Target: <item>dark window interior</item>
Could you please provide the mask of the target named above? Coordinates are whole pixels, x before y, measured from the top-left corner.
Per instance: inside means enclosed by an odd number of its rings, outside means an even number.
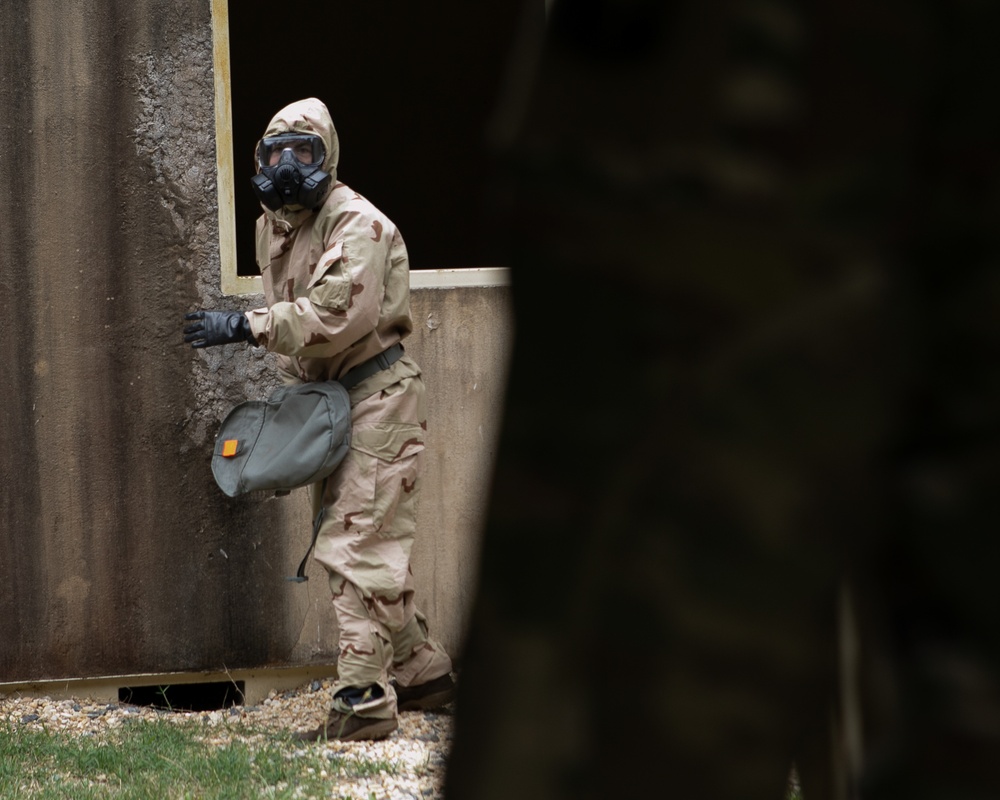
[[[522,7],[510,0],[414,2],[406,0],[305,3],[289,6],[255,0],[240,0],[229,7],[238,275],[258,275],[254,252],[254,220],[262,213],[250,186],[254,146],[275,112],[294,100],[316,95],[328,105],[340,138],[341,154],[337,178],[367,197],[396,223],[406,240],[412,269],[496,266],[483,233],[483,196],[489,182],[490,162],[485,139],[487,124],[496,104]]]

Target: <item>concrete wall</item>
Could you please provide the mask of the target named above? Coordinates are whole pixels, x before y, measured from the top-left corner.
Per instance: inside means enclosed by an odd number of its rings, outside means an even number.
[[[196,307],[248,308],[261,300],[220,295],[210,5],[190,0],[100,0],[70,5],[50,0],[16,0],[0,5],[0,109],[5,145],[0,151],[0,348],[6,395],[0,414],[0,683],[122,675],[291,667],[330,661],[334,640],[324,581],[313,579],[305,589],[286,583],[308,541],[304,498],[228,500],[212,483],[208,460],[215,428],[232,404],[266,394],[273,382],[267,355],[237,346],[194,354],[179,341],[181,314]],[[504,289],[426,290],[413,298],[418,330],[410,347],[427,369],[432,399],[430,472],[415,567],[430,619],[451,647],[458,647],[470,585],[479,506],[484,494],[506,355],[506,293]]]

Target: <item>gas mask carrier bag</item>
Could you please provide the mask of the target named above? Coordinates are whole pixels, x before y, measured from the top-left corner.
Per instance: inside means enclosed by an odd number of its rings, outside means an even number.
[[[324,381],[279,388],[264,401],[249,401],[236,406],[225,418],[218,434],[212,459],[212,471],[217,484],[226,495],[232,497],[259,490],[287,491],[321,481],[332,473],[346,456],[350,446],[351,414],[348,392],[340,382]]]

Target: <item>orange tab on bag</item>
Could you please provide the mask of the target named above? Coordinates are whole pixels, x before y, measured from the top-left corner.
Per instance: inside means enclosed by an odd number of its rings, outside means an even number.
[[[223,444],[222,453],[221,453],[223,457],[232,457],[237,454],[238,440],[229,439],[231,440],[225,440]]]

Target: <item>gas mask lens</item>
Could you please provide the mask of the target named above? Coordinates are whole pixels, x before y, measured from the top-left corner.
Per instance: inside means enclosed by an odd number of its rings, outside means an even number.
[[[289,149],[294,159],[304,166],[321,165],[325,158],[325,150],[321,137],[314,135],[292,134],[283,134],[262,139],[258,147],[258,167],[262,169],[277,166],[284,152]]]

